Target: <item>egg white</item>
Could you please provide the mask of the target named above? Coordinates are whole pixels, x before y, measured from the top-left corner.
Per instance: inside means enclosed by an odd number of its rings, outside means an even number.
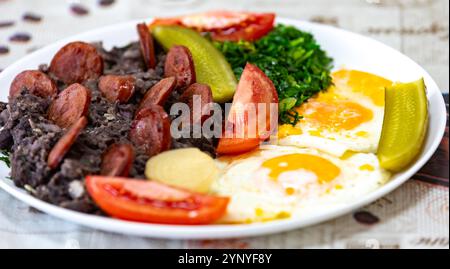
[[[315,149],[280,146],[269,146],[264,149],[258,150],[242,158],[217,159],[218,166],[222,168],[222,173],[219,179],[212,185],[212,192],[219,195],[230,197],[230,203],[226,214],[220,222],[227,223],[245,223],[265,221],[297,216],[302,217],[318,214],[359,198],[379,187],[389,179],[389,173],[379,167],[378,159],[374,154],[366,153],[357,153],[343,158],[339,158]],[[315,155],[330,161],[340,169],[340,174],[331,182],[319,183],[316,176],[313,172],[302,169],[281,173],[276,181],[268,175],[270,170],[261,166],[264,161],[277,157],[295,153]],[[293,193],[286,193],[287,189],[293,190]],[[370,169],[361,169],[361,167],[370,167]]]
[[[311,99],[302,105],[299,109],[304,117],[295,127],[300,130],[300,134],[285,137],[280,139],[279,145],[290,145],[300,147],[312,147],[327,152],[336,156],[340,156],[348,150],[359,152],[376,153],[381,135],[385,109],[384,102],[384,86],[391,82],[375,75],[358,71],[348,70],[342,70],[334,73],[340,75],[339,80],[334,76],[336,84],[326,91]],[[348,103],[355,104],[371,112],[371,119],[362,122],[353,128],[330,128],[315,121],[314,116],[311,116],[307,113],[314,109],[307,109],[310,104],[325,103],[330,101],[330,106]],[[354,88],[346,84],[352,75],[352,83],[361,81],[362,87],[366,87],[366,91]],[[328,140],[335,141],[336,148],[330,148],[328,144]],[[342,121],[346,120],[344,116]],[[374,80],[373,84],[369,83]]]

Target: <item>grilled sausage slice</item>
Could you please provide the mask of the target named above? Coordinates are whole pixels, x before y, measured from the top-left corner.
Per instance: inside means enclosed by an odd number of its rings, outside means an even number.
[[[94,46],[83,42],[72,42],[60,49],[53,58],[50,65],[49,70],[53,75],[66,84],[78,83],[82,83],[87,80],[99,78],[103,73],[104,64],[103,59]]]
[[[75,142],[78,137],[82,132],[87,125],[88,121],[86,117],[83,116],[76,121],[68,130],[58,141],[49,153],[47,161],[48,166],[52,169],[55,169],[59,164]]]
[[[101,174],[108,176],[116,176],[127,177],[132,167],[134,159],[134,149],[132,145],[126,144],[114,144],[107,149],[107,151],[103,155],[101,169]]]
[[[171,145],[170,122],[169,117],[162,107],[158,105],[152,105],[138,112],[132,124],[129,135],[130,140],[138,147],[144,150],[147,154],[150,157],[169,149]]]
[[[190,123],[195,125],[196,124],[202,124],[205,120],[209,118],[211,111],[210,111],[213,101],[212,93],[211,89],[208,85],[199,83],[194,83],[186,89],[182,95],[180,96],[179,101],[188,104],[191,113],[190,116],[191,116]],[[193,107],[198,103],[199,107]]]
[[[15,97],[20,94],[23,89],[26,89],[32,94],[43,98],[56,96],[58,92],[56,85],[51,78],[44,73],[40,71],[36,70],[27,70],[18,74],[15,78],[11,84],[9,94],[10,99]]]
[[[128,75],[104,75],[99,80],[98,87],[101,92],[103,96],[111,102],[117,101],[121,103],[127,103],[133,95],[135,91],[135,80],[134,76]]]
[[[156,65],[155,53],[154,46],[153,38],[150,33],[149,29],[145,23],[142,23],[137,25],[137,29],[140,40],[141,53],[143,57],[145,64],[148,69],[154,69]]]
[[[164,79],[163,79],[156,84],[151,88],[149,89],[141,101],[139,106],[138,111],[154,104],[158,105],[163,106],[175,88],[176,84],[176,80],[175,77],[169,77]]]
[[[177,90],[181,91],[185,89],[192,84],[196,82],[196,77],[195,68],[193,60],[191,53],[187,47],[181,46],[173,46],[169,51],[166,58],[164,71],[165,77],[169,77],[173,76],[176,77],[177,83]]]
[[[72,84],[64,90],[54,99],[50,105],[48,112],[48,118],[62,128],[66,128],[70,126],[76,122],[80,118],[88,113],[91,100],[91,94],[89,89],[80,84]]]

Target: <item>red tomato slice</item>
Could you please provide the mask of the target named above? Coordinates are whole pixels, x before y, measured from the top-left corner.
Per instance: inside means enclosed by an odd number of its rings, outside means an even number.
[[[158,18],[153,21],[151,25],[178,25],[194,29],[200,32],[211,32],[213,39],[220,41],[237,41],[241,40],[252,41],[256,40],[264,36],[273,28],[275,17],[275,13],[255,13],[241,12],[219,11],[213,11],[209,12],[178,17],[166,18]]]
[[[278,115],[278,96],[275,88],[271,80],[256,66],[248,63],[245,68],[239,82],[227,120],[226,128],[231,126],[232,137],[226,136],[220,139],[217,149],[218,154],[235,154],[249,151],[256,148],[259,144],[259,142],[267,139],[277,125]],[[253,106],[256,113],[249,113],[248,105]],[[243,126],[237,127],[240,122]],[[250,117],[256,117],[256,119]]]
[[[273,29],[275,17],[275,14],[271,13],[266,13],[264,14],[251,14],[245,21],[240,24],[233,26],[229,28],[217,30],[212,32],[212,39],[219,41],[238,41],[242,40],[249,41],[254,41],[259,39],[265,36],[269,32]]]
[[[232,155],[239,154],[251,151],[255,149],[259,146],[260,142],[260,139],[240,138],[221,138],[218,145],[216,149],[217,154],[228,155]]]
[[[100,208],[113,217],[121,219],[143,222],[153,223],[174,224],[185,224],[189,225],[200,224],[209,224],[216,221],[225,214],[229,198],[200,194],[172,187],[159,183],[151,181],[116,177],[100,176],[86,176],[86,186],[90,195]]]
[[[155,18],[151,24],[150,25],[150,26],[157,25],[178,25],[183,26],[182,22],[181,21],[180,17],[173,17],[171,18]]]
[[[180,18],[181,24],[187,27],[197,29],[200,31],[211,31],[224,29],[232,27],[240,24],[246,21],[251,15],[251,13],[240,12],[220,11],[211,11],[208,12],[190,15],[184,16]]]

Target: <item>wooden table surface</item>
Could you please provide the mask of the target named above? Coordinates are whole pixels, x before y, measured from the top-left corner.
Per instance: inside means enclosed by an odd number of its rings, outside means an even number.
[[[109,24],[135,19],[142,19],[153,16],[174,15],[205,10],[225,8],[229,9],[276,12],[280,16],[329,24],[363,34],[381,41],[411,57],[426,69],[437,82],[443,93],[449,93],[449,0],[443,0],[216,0],[212,1],[200,0],[135,0],[131,1],[117,0],[108,6],[101,6],[97,0],[73,1],[49,0],[0,0],[0,70],[32,51],[64,37]],[[448,135],[448,127],[446,136],[439,151],[421,172],[397,190],[376,202],[353,213],[319,225],[282,234],[245,239],[188,241],[158,240],[107,233],[83,227],[60,220],[39,212],[16,200],[0,190],[0,248],[181,248],[364,248],[368,247],[403,248],[449,248]],[[82,4],[81,8],[71,8],[74,2]]]

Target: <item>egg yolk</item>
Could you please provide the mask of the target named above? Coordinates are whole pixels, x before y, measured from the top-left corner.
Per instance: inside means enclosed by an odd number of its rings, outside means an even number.
[[[322,134],[320,130],[310,130],[308,131],[309,135],[314,136],[321,137]]]
[[[332,76],[333,82],[337,91],[347,91],[349,90],[353,92],[360,93],[370,98],[375,105],[379,106],[383,106],[385,102],[385,88],[392,85],[392,81],[386,79],[379,76],[364,72],[360,71],[352,70],[347,70],[343,69],[333,73]]]
[[[295,193],[295,189],[291,187],[287,187],[285,190],[285,193],[288,195],[293,195]]]
[[[368,164],[363,164],[365,165],[361,165],[359,168],[360,170],[367,171],[374,171],[375,169],[372,165]]]
[[[293,135],[298,135],[302,134],[302,132],[300,128],[296,128],[296,127],[289,124],[283,124],[278,127],[278,138],[282,138]]]
[[[270,170],[269,176],[274,179],[277,179],[279,175],[285,172],[298,170],[303,169],[311,172],[315,174],[320,184],[321,183],[330,182],[340,174],[340,169],[334,164],[330,161],[324,158],[315,155],[295,153],[295,154],[284,155],[267,160],[263,162],[262,167],[267,168]]]
[[[255,215],[260,217],[264,215],[264,210],[260,208],[255,208]]]
[[[360,131],[356,133],[357,136],[362,137],[366,137],[370,134],[368,132],[364,131]]]
[[[312,99],[303,105],[299,107],[298,112],[304,116],[304,120],[314,124],[319,127],[334,130],[351,130],[363,123],[372,120],[373,116],[373,112],[370,110],[356,103],[344,100],[333,100],[335,99],[324,100],[322,97]]]

